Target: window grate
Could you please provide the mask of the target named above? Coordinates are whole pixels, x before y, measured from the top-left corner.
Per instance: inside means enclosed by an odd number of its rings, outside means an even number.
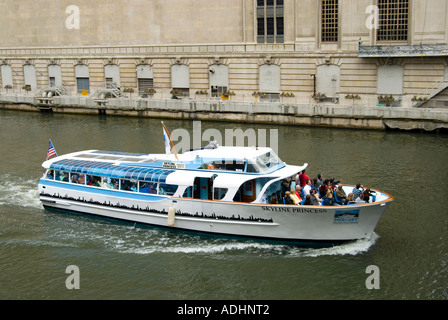
[[[339,32],[338,33],[339,27],[339,5],[338,0],[323,0],[322,3],[322,42],[337,42],[339,38],[338,36]]]
[[[377,34],[377,41],[407,41],[408,39],[409,6],[409,0],[378,0],[379,18],[379,28]]]

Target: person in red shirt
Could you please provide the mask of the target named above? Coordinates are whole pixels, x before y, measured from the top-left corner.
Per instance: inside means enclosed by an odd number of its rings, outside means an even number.
[[[301,187],[305,186],[306,185],[308,180],[310,179],[308,175],[307,176],[304,169],[299,175],[299,182]]]

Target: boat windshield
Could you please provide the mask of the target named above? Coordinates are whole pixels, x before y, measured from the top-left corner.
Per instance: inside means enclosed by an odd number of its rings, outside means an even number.
[[[274,151],[271,151],[264,154],[248,160],[247,171],[248,172],[258,172],[258,173],[267,171],[268,170],[277,167],[281,162],[279,158]]]

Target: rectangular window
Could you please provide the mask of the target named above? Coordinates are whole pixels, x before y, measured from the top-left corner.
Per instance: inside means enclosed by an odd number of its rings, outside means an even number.
[[[90,88],[89,82],[89,78],[77,78],[77,85],[78,93],[83,93],[81,92],[86,91],[88,94],[90,91],[89,86]]]
[[[257,43],[284,43],[284,19],[283,0],[257,0]]]
[[[379,18],[379,28],[377,34],[377,41],[408,41],[409,6],[409,0],[378,0]]]
[[[338,42],[339,18],[339,13],[338,0],[322,0],[322,42]]]
[[[106,76],[106,88],[110,89],[113,88],[113,78],[107,78]]]
[[[139,95],[142,95],[149,92],[147,90],[153,89],[154,87],[153,79],[139,78],[138,81],[138,87]]]
[[[265,19],[267,20],[267,35],[274,35],[275,33],[274,18],[269,18]]]
[[[178,187],[177,185],[160,184],[159,187],[158,194],[161,195],[166,195],[170,196],[174,195]]]
[[[282,18],[277,18],[277,36],[283,36],[284,34],[284,19]]]
[[[67,182],[71,181],[69,179],[69,172],[65,171],[57,171],[56,173],[56,177],[55,179],[59,181]]]
[[[46,178],[49,180],[54,180],[54,170],[48,169],[46,174]]]
[[[211,97],[221,97],[224,93],[228,91],[228,88],[224,86],[212,86],[211,89]]]
[[[122,179],[120,185],[120,190],[129,191],[137,192],[138,190],[137,191],[138,185],[137,187],[137,182],[133,180],[128,180]]]
[[[258,26],[257,35],[260,36],[264,36],[265,29],[264,26],[265,25],[264,22],[264,18],[258,18],[257,20]]]
[[[139,184],[139,191],[140,193],[157,194],[157,183],[150,182],[146,182],[140,181]]]

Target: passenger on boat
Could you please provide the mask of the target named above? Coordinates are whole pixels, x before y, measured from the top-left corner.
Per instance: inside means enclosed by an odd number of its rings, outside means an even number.
[[[317,176],[317,187],[320,187],[323,183],[324,185],[324,180],[322,175],[320,172]]]
[[[354,195],[353,193],[349,193],[347,196],[346,201],[347,205],[349,204],[353,204],[350,202],[354,202]]]
[[[122,184],[121,189],[127,191],[131,191],[136,192],[137,190],[137,183],[135,181],[127,180],[122,180]]]
[[[277,204],[278,202],[277,197],[276,196],[272,196],[270,202],[272,204]]]
[[[289,178],[283,179],[282,183],[281,184],[281,190],[282,194],[284,194],[291,189],[291,182],[292,178],[290,176]]]
[[[320,196],[321,197],[325,196],[327,192],[327,186],[325,183],[323,184],[319,187],[318,192]]]
[[[154,188],[154,184],[150,184],[149,188],[148,193],[152,194],[156,194],[157,192],[158,191]]]
[[[335,200],[334,201],[333,195],[331,191],[329,191],[323,198],[322,206],[334,206],[338,205]]]
[[[320,204],[322,201],[322,199],[320,198],[317,190],[313,189],[310,193],[310,197],[312,205],[320,205]]]
[[[342,185],[339,185],[335,191],[336,196],[339,201],[344,205],[347,203],[347,196],[344,190],[343,189]]]
[[[78,179],[78,184],[85,184],[85,176],[82,174],[81,174]]]
[[[88,184],[92,186],[98,187],[102,186],[100,184],[100,178],[95,176],[88,176],[88,180],[89,180]]]
[[[46,177],[48,178],[46,179],[49,179],[53,180],[54,178],[54,170],[48,170],[47,173]]]
[[[301,201],[295,192],[295,191],[293,188],[290,192],[290,198],[293,200],[294,204],[298,205]]]
[[[71,177],[71,182],[75,184],[78,184],[78,176],[74,174],[72,174]]]
[[[368,188],[366,189],[365,190],[362,195],[363,195],[363,200],[368,203],[369,201],[370,203],[370,197],[372,197],[372,202],[375,202],[375,196],[374,198],[370,188]]]
[[[103,186],[104,188],[115,189],[115,179],[106,178],[106,179],[102,180],[104,181]]]
[[[307,180],[309,180],[310,179],[308,175],[304,172],[306,171],[304,170],[298,175],[298,179],[299,181],[296,180],[296,184],[298,184],[302,187],[303,187],[307,184]]]
[[[110,188],[110,186],[107,180],[107,178],[103,177],[101,181],[101,187],[104,188]]]
[[[303,191],[305,196],[310,194],[311,188],[312,188],[311,186],[312,184],[310,179],[309,178],[306,182],[306,184],[303,188]]]
[[[354,196],[354,199],[357,200],[363,192],[364,190],[363,191],[363,186],[361,184],[357,184],[355,188],[353,188],[352,192]]]
[[[296,188],[295,193],[299,200],[300,202],[302,199],[302,187],[299,186],[301,185],[296,185]]]
[[[304,205],[309,205],[307,206],[312,205],[313,205],[311,200],[311,196],[309,193],[307,196],[306,194],[305,200],[303,204]]]
[[[334,179],[326,179],[325,182],[326,180],[326,185],[327,191],[330,190],[333,192],[335,191],[336,187],[337,186],[333,183]]]
[[[64,174],[60,176],[60,180],[64,182],[69,182],[69,177],[68,172],[64,172]]]
[[[334,188],[336,188],[336,187],[341,181],[342,180],[337,180],[337,182],[335,178],[333,178],[329,180]]]
[[[312,180],[311,189],[318,190],[319,187],[318,180],[317,178],[313,178]]]
[[[285,195],[283,199],[284,204],[289,205],[295,204],[294,203],[294,202],[292,198],[291,199],[291,195],[290,191],[286,191]]]

